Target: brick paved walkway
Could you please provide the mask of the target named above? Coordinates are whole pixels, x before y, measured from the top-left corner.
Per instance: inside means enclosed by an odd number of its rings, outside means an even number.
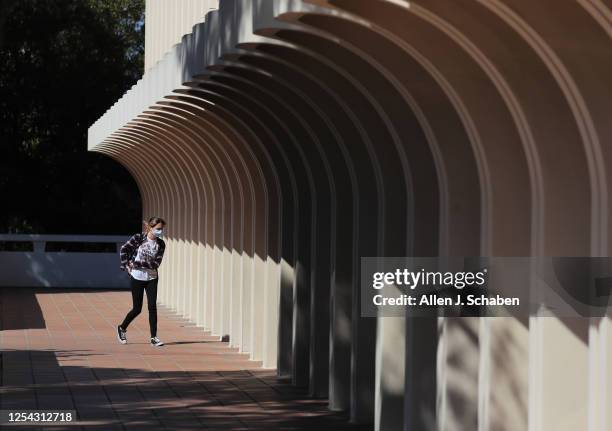
[[[167,344],[162,347],[150,346],[146,295],[141,313],[131,324],[127,331],[128,344],[122,345],[116,339],[115,328],[131,307],[131,293],[125,290],[37,289],[0,288],[0,409],[76,409],[80,420],[79,424],[49,426],[38,428],[28,425],[10,428],[20,429],[87,430],[181,430],[194,429],[345,430],[370,429],[348,424],[345,416],[326,410],[326,400],[310,400],[303,391],[277,379],[274,370],[256,369],[262,364],[248,360],[248,356],[239,352],[158,304],[158,336]]]

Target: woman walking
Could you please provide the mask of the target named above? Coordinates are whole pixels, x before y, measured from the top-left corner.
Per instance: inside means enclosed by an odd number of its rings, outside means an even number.
[[[127,314],[121,324],[117,326],[117,335],[119,342],[123,344],[127,344],[126,331],[131,321],[141,312],[143,301],[143,294],[146,290],[149,316],[150,336],[150,343],[154,346],[160,346],[164,344],[157,336],[157,313],[156,302],[157,296],[158,274],[157,270],[161,263],[165,249],[165,242],[161,239],[166,222],[161,217],[151,217],[147,222],[143,222],[144,226],[144,231],[133,235],[120,249],[121,269],[127,270],[130,276],[130,281],[133,304],[132,308]]]

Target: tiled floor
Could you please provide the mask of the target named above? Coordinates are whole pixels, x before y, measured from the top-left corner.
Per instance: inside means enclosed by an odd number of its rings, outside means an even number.
[[[130,325],[127,332],[128,344],[122,345],[116,339],[115,328],[131,307],[131,296],[129,290],[0,288],[0,409],[76,409],[79,419],[76,424],[40,427],[24,425],[12,428],[21,430],[48,429],[124,430],[253,429],[276,430],[346,430],[369,429],[348,424],[345,416],[326,409],[326,401],[309,399],[304,391],[277,379],[274,370],[257,369],[261,363],[249,361],[247,355],[240,353],[158,304],[158,335],[165,343],[165,347],[150,346],[146,296],[141,313]]]

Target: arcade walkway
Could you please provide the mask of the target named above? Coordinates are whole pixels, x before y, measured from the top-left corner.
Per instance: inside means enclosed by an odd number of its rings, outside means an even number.
[[[158,304],[158,335],[167,345],[157,348],[149,345],[146,296],[141,313],[128,328],[128,344],[122,345],[117,342],[114,328],[131,306],[130,291],[120,290],[41,289],[0,288],[0,409],[76,409],[82,420],[77,426],[49,426],[44,429],[101,430],[267,429],[298,430],[323,429],[367,429],[349,425],[345,417],[327,410],[327,401],[309,399],[304,391],[277,379],[275,370],[260,369],[261,362],[249,361],[247,355],[239,353],[164,307]],[[20,430],[37,428],[20,426]]]
[[[197,15],[182,7],[179,0],[147,1],[148,70],[88,128],[87,150],[113,158],[130,172],[140,191],[143,219],[158,215],[168,222],[160,301],[217,335],[230,335],[230,343],[267,367],[276,367],[295,384],[329,400],[331,408],[348,412],[355,422],[373,424],[377,431],[430,430],[563,431],[612,430],[612,317],[567,319],[535,312],[527,318],[407,319],[363,316],[363,288],[369,286],[361,267],[362,257],[485,257],[610,256],[612,251],[612,2],[608,0],[376,0],[202,0]],[[600,295],[580,280],[568,295]],[[185,35],[184,16],[193,24]]]

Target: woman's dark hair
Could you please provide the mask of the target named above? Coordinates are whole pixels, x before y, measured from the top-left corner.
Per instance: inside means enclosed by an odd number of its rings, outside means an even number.
[[[160,217],[152,217],[147,221],[143,220],[144,232],[148,233],[150,229],[157,225],[158,223],[162,223],[164,227],[166,223],[165,220]]]

